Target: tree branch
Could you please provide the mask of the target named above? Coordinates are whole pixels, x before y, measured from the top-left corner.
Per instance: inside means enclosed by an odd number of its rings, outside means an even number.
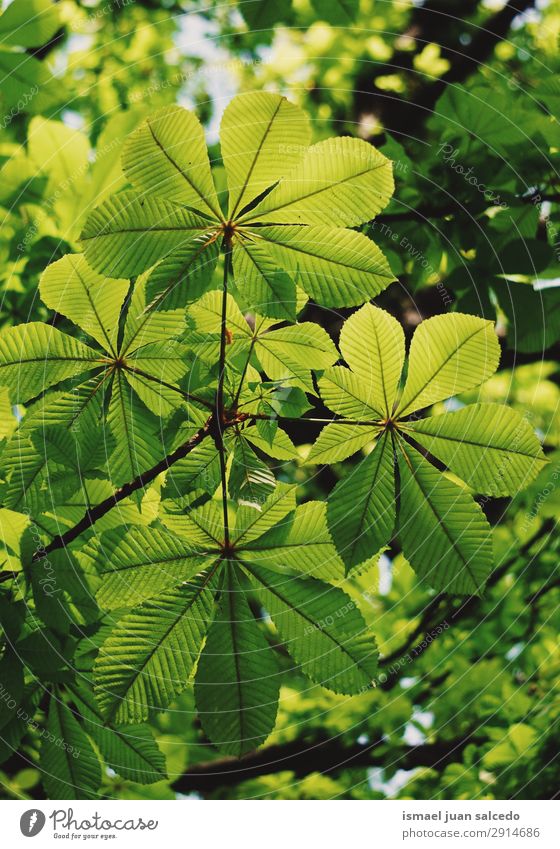
[[[473,735],[457,739],[394,749],[379,739],[372,743],[345,745],[338,739],[319,738],[313,741],[297,740],[282,744],[264,747],[239,759],[227,757],[195,764],[172,784],[174,791],[182,793],[197,791],[209,793],[220,788],[236,785],[244,781],[285,771],[294,772],[300,777],[316,772],[327,774],[343,769],[390,765],[392,769],[410,770],[421,766],[442,769],[449,763],[460,760],[465,747],[470,743],[477,742]]]
[[[131,481],[126,483],[101,502],[87,511],[80,521],[65,532],[53,538],[49,544],[43,548],[37,550],[33,555],[32,562],[37,562],[53,551],[65,547],[117,505],[121,501],[145,486],[177,462],[186,456],[210,434],[213,422],[212,415],[205,425],[199,429],[196,433],[180,446],[152,467],[139,475]]]
[[[226,461],[223,434],[223,429],[226,422],[224,400],[224,387],[226,364],[227,322],[228,275],[232,254],[231,238],[225,239],[225,248],[221,313],[220,344],[218,382],[216,398],[216,422],[215,443],[219,455],[222,497],[224,532],[224,548],[229,549],[229,533],[228,500],[226,473]]]

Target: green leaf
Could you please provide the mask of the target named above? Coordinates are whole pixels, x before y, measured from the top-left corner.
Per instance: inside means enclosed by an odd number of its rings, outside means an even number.
[[[272,527],[282,522],[288,514],[295,509],[295,500],[296,486],[280,483],[259,509],[251,507],[241,506],[237,513],[235,529],[233,536],[233,541],[237,547],[243,547],[253,540],[258,538]]]
[[[460,410],[406,424],[415,439],[450,469],[478,492],[488,494],[495,497],[513,495],[532,481],[547,462],[542,452],[541,446],[529,422],[517,412],[505,406],[493,404],[479,404],[468,406]]]
[[[199,661],[195,683],[195,698],[202,725],[208,736],[224,754],[239,757],[263,743],[274,728],[278,704],[280,675],[273,653],[253,616],[238,578],[234,564],[228,564],[221,592],[221,601],[217,615],[209,630],[206,644]]]
[[[69,254],[49,266],[42,275],[39,289],[42,300],[48,308],[66,316],[93,338],[108,352],[116,356],[118,325],[121,309],[130,285],[128,280],[109,280],[91,269],[88,265],[83,255]]]
[[[146,286],[146,296],[150,309],[172,310],[181,308],[200,297],[211,282],[219,255],[219,243],[215,236],[203,234],[194,238],[193,243],[183,251],[178,251],[160,262],[149,274]]]
[[[97,352],[77,340],[42,322],[31,322],[4,330],[0,336],[0,384],[9,387],[12,403],[24,403],[60,381],[86,371],[99,363]]]
[[[283,460],[290,460],[297,456],[297,450],[287,433],[276,426],[270,442],[268,438],[263,437],[259,429],[259,424],[270,424],[266,421],[258,421],[256,425],[246,427],[242,432],[243,437],[259,449],[265,454],[276,459]],[[271,424],[277,424],[275,421]]]
[[[27,514],[0,507],[0,568],[5,569],[11,569],[17,571],[21,570],[21,562],[25,549],[22,550],[22,546],[25,542],[25,532],[29,525],[29,518]]]
[[[46,450],[38,451],[37,446],[42,434],[51,432],[62,428],[72,434],[74,447],[70,458],[78,458],[82,455],[82,443],[85,452],[93,437],[100,432],[101,412],[101,395],[99,391],[103,377],[95,377],[68,393],[54,393],[45,395],[31,407],[20,426],[4,450],[3,459],[4,468],[9,479],[3,494],[4,502],[8,507],[17,508],[25,507],[34,515],[49,502],[49,493],[41,490],[47,475],[50,454]],[[76,478],[76,489],[81,482]],[[101,427],[101,438],[105,438]]]
[[[23,103],[25,112],[33,114],[50,111],[64,98],[64,90],[41,62],[26,53],[12,52],[0,49],[0,89],[4,108],[19,110],[18,104]]]
[[[229,209],[228,216],[231,220],[239,212],[275,182],[301,159],[310,141],[310,128],[307,116],[296,106],[281,96],[267,92],[249,92],[233,98],[224,112],[220,128],[221,152],[226,171],[229,194]]]
[[[276,482],[273,472],[263,461],[258,458],[247,441],[241,435],[236,441],[228,484],[229,496],[242,504],[260,506],[275,487]]]
[[[83,133],[68,126],[60,121],[56,121],[37,116],[30,121],[28,139],[28,152],[30,159],[37,169],[48,176],[48,191],[53,192],[59,189],[56,195],[58,203],[65,203],[69,196],[75,196],[81,187],[81,181],[88,168],[89,144],[87,137]]]
[[[138,475],[150,468],[160,459],[165,450],[157,438],[160,429],[157,418],[138,400],[123,373],[119,370],[114,375],[110,400],[106,420],[117,446],[107,462],[112,482],[118,486],[133,479]]]
[[[305,391],[315,392],[309,369],[322,370],[328,368],[338,359],[338,353],[332,341],[324,329],[310,321],[265,332],[257,336],[255,344],[255,352],[266,374],[273,380],[281,381],[288,380]]]
[[[165,418],[175,412],[185,399],[180,386],[181,381],[190,371],[192,364],[192,358],[188,347],[172,340],[164,342],[149,343],[135,350],[127,356],[125,373],[127,381],[134,389],[149,410],[159,418]]]
[[[338,551],[348,570],[368,560],[391,540],[395,523],[395,493],[393,449],[390,437],[386,432],[379,440],[373,451],[356,467],[348,471],[335,487],[328,500],[327,514],[328,526]]]
[[[361,426],[357,423],[354,427],[349,423],[342,424],[332,423],[325,426],[312,448],[306,459],[306,463],[323,464],[330,464],[343,461],[376,440],[379,434],[379,428]]]
[[[168,341],[181,334],[185,328],[185,316],[184,307],[165,311],[147,311],[149,300],[147,292],[149,286],[149,280],[141,278],[135,284],[128,310],[120,352],[121,356],[129,355],[143,346],[153,343],[159,343],[164,339]]]
[[[194,113],[177,105],[165,107],[147,118],[127,139],[122,155],[123,170],[134,186],[147,197],[160,196],[176,203],[191,207],[218,220],[222,218],[210,169],[203,127]]]
[[[166,482],[162,494],[167,498],[173,499],[179,502],[189,494],[198,490],[208,493],[213,494],[220,484],[221,472],[219,454],[213,440],[205,440],[184,458],[173,465],[166,474]]]
[[[344,566],[334,546],[332,538],[327,527],[326,514],[326,504],[322,502],[307,502],[299,507],[283,522],[243,547],[243,560],[251,563],[255,563],[276,571],[312,577],[331,582],[339,581],[344,576]]]
[[[162,516],[162,522],[175,533],[183,537],[194,545],[212,551],[220,553],[224,535],[222,505],[216,501],[209,501],[201,507],[191,511],[187,514],[178,515],[168,514]]]
[[[292,6],[292,0],[278,0],[272,6],[270,3],[262,2],[244,3],[239,9],[251,31],[256,31],[260,37],[265,36],[262,31],[273,27],[275,23],[286,20],[290,13]]]
[[[140,722],[146,720],[150,709],[166,707],[169,701],[186,687],[210,621],[213,604],[213,592],[209,585],[211,576],[210,572],[184,586],[161,593],[124,616],[101,648],[94,670],[96,696],[103,716],[119,724]]]
[[[260,244],[243,239],[239,239],[234,242],[233,263],[235,284],[249,306],[260,314],[280,319],[295,320],[297,303],[296,285],[294,281],[278,264]]]
[[[50,0],[16,0],[0,15],[0,44],[7,46],[19,46],[28,48],[39,47],[49,41],[61,25],[59,10]]]
[[[150,728],[144,724],[116,727],[107,727],[92,694],[83,687],[76,689],[71,688],[73,700],[77,703],[84,720],[87,731],[98,747],[108,766],[127,780],[142,784],[150,784],[166,778],[165,758],[157,745]]]
[[[99,761],[88,737],[71,711],[56,694],[51,697],[46,731],[49,733],[43,738],[40,762],[43,782],[49,798],[59,800],[91,799],[96,797],[101,781],[101,770]]]
[[[327,306],[349,306],[361,304],[378,294],[395,279],[384,256],[378,247],[362,233],[328,226],[312,226],[287,225],[257,227],[251,237],[260,236],[269,246],[271,254],[285,269],[289,274],[296,274],[300,285],[317,303]]]
[[[437,590],[455,594],[479,594],[493,567],[492,540],[488,523],[479,505],[462,489],[445,477],[414,449],[404,445],[401,440],[398,456],[400,480],[400,504],[398,518],[399,536],[404,554],[420,577]]]
[[[264,607],[269,613],[287,649],[301,667],[302,672],[314,681],[338,693],[355,694],[369,687],[377,668],[377,655],[374,638],[368,631],[355,602],[343,591],[315,579],[289,578],[255,564],[244,563],[252,578]]]
[[[11,403],[9,391],[7,387],[0,387],[0,439],[4,439],[11,436],[17,425],[17,419],[14,413],[14,409]]]
[[[370,304],[366,304],[343,323],[340,338],[340,349],[345,360],[354,373],[371,387],[371,395],[375,400],[373,405],[387,416],[391,416],[404,361],[404,335],[401,325],[388,313]]]
[[[88,263],[103,274],[112,277],[129,277],[145,271],[164,258],[179,250],[184,258],[186,250],[198,251],[200,240],[209,230],[208,222],[198,214],[157,196],[142,196],[132,192],[123,192],[105,200],[91,213],[82,232],[81,239]]]
[[[24,690],[24,673],[22,663],[16,652],[7,644],[0,661],[0,679],[2,690],[2,698],[0,702],[0,731],[17,716],[17,710],[20,706]]]
[[[359,10],[359,0],[311,0],[312,5],[320,19],[326,21],[335,26],[347,26],[355,22],[357,14]]]
[[[281,180],[257,207],[241,219],[276,224],[297,224],[342,226],[353,227],[370,220],[386,206],[394,190],[391,161],[364,140],[346,137],[325,139],[309,148],[301,162]]]
[[[109,610],[135,606],[170,588],[185,584],[207,566],[204,556],[196,553],[192,546],[167,531],[138,526],[133,528],[123,527],[106,532],[98,541],[89,544],[83,552],[101,564],[100,573],[102,582],[97,594],[97,602],[102,609]]]
[[[500,356],[500,346],[494,331],[493,323],[479,317],[459,313],[435,316],[422,322],[414,334],[410,349],[408,376],[396,413],[401,417],[479,385],[491,376],[497,369]]]
[[[321,398],[329,409],[337,415],[360,422],[369,423],[380,421],[384,418],[382,408],[376,407],[380,400],[374,385],[366,381],[350,370],[341,366],[335,366],[326,370],[318,382]]]

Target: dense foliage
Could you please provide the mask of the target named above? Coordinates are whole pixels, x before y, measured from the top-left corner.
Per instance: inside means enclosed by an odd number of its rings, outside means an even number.
[[[178,794],[270,798],[549,798],[557,791],[557,541],[553,531],[558,502],[558,208],[559,91],[555,78],[559,4],[487,3],[290,2],[217,5],[14,0],[0,16],[2,327],[0,331],[1,472],[0,671],[0,748],[3,794],[13,798],[174,798]]]

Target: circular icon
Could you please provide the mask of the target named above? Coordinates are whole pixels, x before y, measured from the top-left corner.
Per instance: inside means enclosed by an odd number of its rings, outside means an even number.
[[[30,809],[22,814],[20,821],[20,829],[23,835],[29,837],[33,837],[40,833],[44,826],[46,821],[45,815],[42,811],[35,809]]]

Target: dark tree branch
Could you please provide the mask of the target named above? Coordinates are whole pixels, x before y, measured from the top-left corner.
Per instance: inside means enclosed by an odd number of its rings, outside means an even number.
[[[313,741],[296,740],[288,743],[268,746],[240,758],[222,758],[193,765],[188,772],[180,776],[172,785],[175,792],[186,793],[197,791],[208,793],[262,776],[287,771],[293,772],[300,777],[316,772],[327,774],[345,769],[390,765],[391,769],[409,770],[421,766],[442,769],[448,764],[460,760],[465,747],[470,743],[477,742],[472,735],[458,739],[396,749],[390,748],[380,739],[372,743],[345,745],[338,739],[321,739]]]
[[[122,486],[101,502],[87,511],[80,521],[65,532],[53,538],[49,544],[42,549],[38,549],[33,555],[32,562],[37,562],[55,550],[63,548],[68,545],[112,509],[121,501],[147,485],[177,462],[185,457],[211,433],[213,421],[211,416],[207,423],[185,442],[155,465]]]
[[[228,275],[231,263],[232,253],[231,237],[225,240],[225,248],[220,331],[220,347],[218,373],[218,382],[215,411],[216,422],[215,443],[219,455],[222,498],[224,533],[224,545],[227,550],[230,543],[229,532],[228,499],[226,471],[226,459],[223,435],[223,431],[226,421],[224,399],[224,386],[226,366],[227,320],[228,284]]]

